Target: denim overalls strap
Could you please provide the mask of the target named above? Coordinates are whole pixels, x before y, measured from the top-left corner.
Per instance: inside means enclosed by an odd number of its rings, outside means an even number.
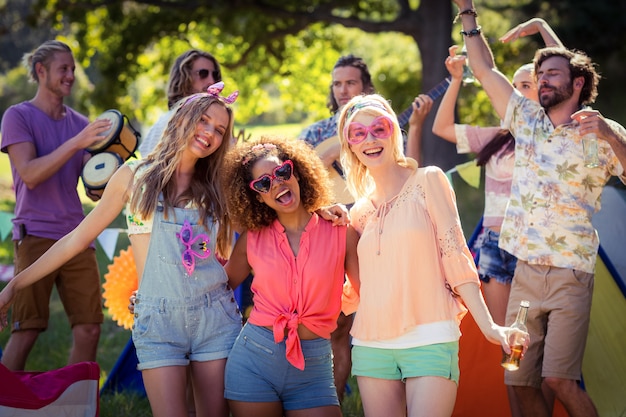
[[[154,214],[153,224],[148,253],[138,293],[141,298],[164,298],[176,303],[188,303],[204,294],[227,288],[227,276],[222,266],[216,258],[215,247],[218,226],[211,219],[207,219],[207,228],[198,223],[198,210],[193,208],[171,208],[166,219],[163,207],[160,203]],[[194,267],[192,272],[185,269],[184,262],[192,263]]]

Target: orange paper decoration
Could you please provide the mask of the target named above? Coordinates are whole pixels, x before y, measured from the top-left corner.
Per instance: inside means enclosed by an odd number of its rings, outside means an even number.
[[[104,301],[104,306],[108,308],[109,312],[118,325],[128,329],[132,327],[134,319],[133,315],[128,311],[129,298],[138,286],[138,280],[136,268],[132,252],[132,247],[130,246],[125,250],[121,250],[119,255],[114,257],[113,263],[108,266],[108,273],[104,275],[103,293]]]

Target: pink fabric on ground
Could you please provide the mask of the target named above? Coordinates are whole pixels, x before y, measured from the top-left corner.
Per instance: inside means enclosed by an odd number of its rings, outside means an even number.
[[[0,379],[2,387],[0,391],[0,416],[19,416],[23,415],[34,416],[99,416],[99,395],[98,386],[100,371],[98,364],[94,362],[83,362],[54,370],[43,372],[12,372],[0,363]],[[36,413],[32,410],[37,410],[41,413]]]

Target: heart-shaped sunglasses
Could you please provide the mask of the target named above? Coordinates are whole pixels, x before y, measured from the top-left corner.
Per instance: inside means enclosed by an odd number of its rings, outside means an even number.
[[[288,181],[291,177],[293,173],[293,162],[290,160],[286,160],[280,165],[274,168],[272,174],[265,174],[254,180],[250,182],[249,186],[253,190],[260,193],[267,193],[270,191],[272,184],[274,180],[283,181]]]

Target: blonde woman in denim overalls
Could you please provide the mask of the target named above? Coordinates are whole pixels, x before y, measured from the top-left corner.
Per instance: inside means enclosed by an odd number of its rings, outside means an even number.
[[[98,205],[74,230],[60,240],[33,265],[18,275],[0,294],[0,328],[5,326],[7,311],[16,291],[38,280],[85,248],[127,207],[129,234],[140,280],[135,309],[135,322],[133,337],[145,386],[154,416],[186,416],[186,369],[190,364],[196,402],[196,415],[228,417],[229,411],[223,396],[226,358],[241,328],[241,318],[231,290],[227,287],[227,277],[216,256],[228,257],[233,236],[226,215],[219,179],[223,159],[232,137],[233,113],[229,106],[236,97],[236,92],[227,97],[219,95],[224,83],[218,83],[202,93],[186,97],[178,104],[159,145],[140,163],[129,163],[118,169],[109,182]]]

